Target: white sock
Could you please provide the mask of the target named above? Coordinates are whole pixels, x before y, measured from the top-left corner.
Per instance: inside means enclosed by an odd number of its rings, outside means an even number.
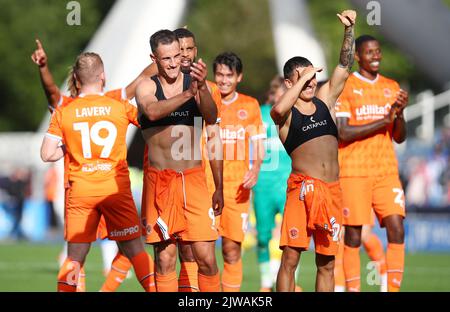
[[[68,253],[68,247],[67,242],[64,242],[64,244],[63,248],[60,253],[58,257],[59,268],[60,267],[64,264],[64,263],[67,257]]]
[[[297,266],[295,273],[295,285],[299,285],[299,281],[298,283],[300,272],[300,262]]]
[[[271,260],[270,261],[270,269],[272,278],[272,282],[275,284],[276,282],[277,276],[281,262],[281,261],[277,259],[273,259]]]
[[[388,290],[388,282],[387,273],[380,275],[381,282],[380,291],[383,292],[387,292]]]
[[[118,249],[116,242],[106,239],[100,242],[100,247],[101,247],[103,263],[104,271],[105,274],[109,273],[110,269],[111,269],[111,265],[116,255],[117,255]]]

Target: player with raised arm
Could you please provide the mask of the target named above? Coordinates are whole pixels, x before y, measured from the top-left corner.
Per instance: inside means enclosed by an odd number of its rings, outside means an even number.
[[[280,247],[283,251],[280,269],[277,280],[277,291],[294,291],[294,273],[300,259],[301,252],[307,250],[311,236],[314,236],[317,269],[316,284],[316,291],[334,291],[334,260],[338,247],[342,215],[342,200],[339,182],[338,145],[338,133],[335,121],[335,103],[343,89],[353,62],[354,50],[354,26],[357,12],[347,9],[337,16],[344,26],[344,38],[341,50],[339,64],[335,69],[329,81],[323,85],[315,97],[315,91],[317,84],[316,73],[322,69],[313,67],[310,61],[302,57],[294,57],[287,61],[284,67],[285,82],[288,89],[271,110],[271,115],[275,123],[279,128],[279,136],[292,160],[292,172],[288,182],[287,197],[282,226]]]

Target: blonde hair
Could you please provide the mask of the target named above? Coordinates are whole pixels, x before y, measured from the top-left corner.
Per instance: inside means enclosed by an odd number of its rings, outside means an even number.
[[[71,97],[75,98],[79,93],[79,89],[77,86],[77,82],[74,73],[74,66],[71,66],[69,69],[68,80],[68,84],[67,82],[69,92],[70,92]]]
[[[100,75],[104,72],[104,67],[103,62],[101,58],[98,54],[91,52],[83,52],[78,56],[74,65],[70,68],[69,73],[68,84],[68,88],[72,97],[76,97],[78,95],[81,85],[97,83],[101,79]]]

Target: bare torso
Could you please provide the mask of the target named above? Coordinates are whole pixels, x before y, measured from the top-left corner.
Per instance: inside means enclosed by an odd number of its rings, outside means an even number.
[[[338,143],[336,137],[329,135],[318,137],[303,144],[295,149],[290,156],[292,160],[292,173],[301,173],[308,176],[319,179],[325,182],[333,182],[338,180],[339,175],[338,152]]]
[[[162,126],[149,128],[142,131],[143,136],[149,150],[148,157],[148,165],[159,170],[168,169],[172,169],[176,171],[182,171],[191,168],[201,166],[200,139],[202,129],[197,127],[181,125],[176,125],[172,126]]]

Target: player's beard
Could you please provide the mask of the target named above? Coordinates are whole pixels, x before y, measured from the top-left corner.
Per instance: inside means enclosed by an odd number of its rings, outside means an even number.
[[[191,70],[189,65],[189,67],[187,67],[181,66],[181,72],[186,75],[190,75]]]
[[[184,67],[183,62],[181,62],[180,67],[181,68],[181,72],[186,75],[189,75],[191,71],[191,67],[192,63],[196,60],[192,60],[194,61],[189,61],[189,65],[185,66]]]

